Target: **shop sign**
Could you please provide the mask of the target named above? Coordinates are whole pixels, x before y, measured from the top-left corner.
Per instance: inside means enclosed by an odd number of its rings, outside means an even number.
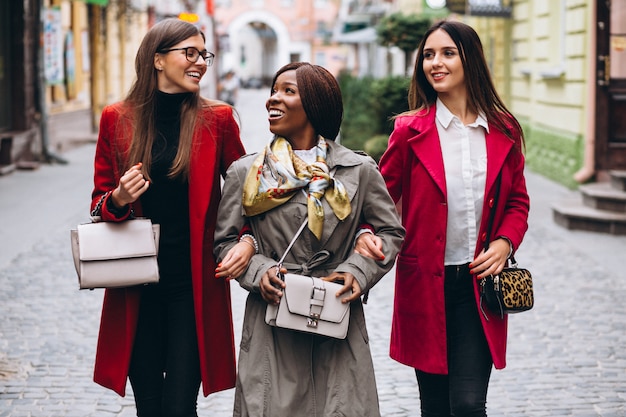
[[[43,11],[43,24],[44,28],[43,32],[44,60],[44,72],[47,85],[55,85],[64,83],[64,39],[62,27],[61,9],[55,6],[54,8],[45,8]]]

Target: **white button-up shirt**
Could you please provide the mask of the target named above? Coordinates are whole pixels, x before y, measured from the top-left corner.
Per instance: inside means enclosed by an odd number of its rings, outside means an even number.
[[[446,181],[448,213],[447,222],[445,256],[445,265],[460,265],[473,261],[483,207],[484,193],[486,180],[487,158],[485,135],[488,130],[488,123],[483,115],[478,115],[475,122],[465,125],[437,98],[436,107],[436,123],[442,150]]]

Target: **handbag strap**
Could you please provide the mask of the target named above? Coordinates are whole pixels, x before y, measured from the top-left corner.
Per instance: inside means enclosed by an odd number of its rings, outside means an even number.
[[[485,252],[488,248],[490,243],[493,226],[495,214],[495,212],[499,198],[501,182],[501,171],[496,179],[495,186],[494,201],[493,205],[494,209],[492,214],[489,218],[486,234],[487,237],[484,246]]]
[[[494,206],[494,211],[490,217],[486,233],[487,238],[485,241],[484,247],[485,251],[488,249],[490,241],[492,237],[492,233],[495,214],[495,209],[498,203],[501,185],[501,177],[502,173],[500,172],[496,180],[495,187],[496,187],[494,195],[494,201],[493,208]],[[517,267],[517,261],[512,253],[508,260],[511,266]]]
[[[99,222],[101,219],[102,207],[104,202],[107,197],[112,191],[107,192],[101,196],[93,210],[90,212],[91,221],[95,223],[95,222]]]
[[[297,239],[304,229],[308,222],[308,216],[307,216],[295,234],[276,266],[277,270],[277,276],[281,268],[286,257],[289,252]],[[334,167],[329,173],[331,178],[334,178],[334,175],[338,167]],[[308,198],[308,196],[304,189],[300,189],[305,197]]]
[[[308,222],[308,217],[307,217],[296,232],[294,236],[289,244],[287,248],[278,262],[277,267],[279,270],[282,265],[287,255],[297,239],[304,229]]]

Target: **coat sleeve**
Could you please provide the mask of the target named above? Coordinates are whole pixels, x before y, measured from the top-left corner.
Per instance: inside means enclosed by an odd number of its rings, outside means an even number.
[[[115,153],[115,146],[117,127],[120,117],[118,107],[114,105],[105,107],[102,114],[95,154],[94,167],[94,187],[92,194],[91,210],[94,209],[103,196],[105,197],[102,203],[101,218],[104,221],[122,221],[129,217],[131,213],[131,209],[130,205],[124,210],[117,210],[113,211],[109,209],[109,200],[111,196],[110,192],[118,186],[119,176],[116,172],[117,163]]]
[[[375,234],[381,238],[383,243],[383,252],[386,257],[382,260],[376,260],[363,256],[352,251],[348,258],[336,268],[336,272],[348,272],[355,276],[363,292],[365,292],[374,286],[392,267],[399,252],[405,236],[405,231],[401,224],[393,201],[388,191],[383,178],[372,159],[368,157],[362,166],[360,179],[359,192],[363,201],[359,218],[361,224],[365,223],[373,227]]]
[[[234,162],[227,171],[222,192],[222,197],[219,207],[215,234],[214,253],[219,263],[233,246],[238,242],[240,234],[246,223],[246,219],[243,213],[242,204],[243,183],[247,174],[250,158],[255,157],[251,155]],[[238,279],[240,286],[249,291],[258,292],[260,279],[265,272],[277,262],[261,254],[256,254],[251,258],[246,271]]]
[[[528,228],[528,216],[530,203],[524,173],[525,160],[519,145],[515,145],[512,149],[506,160],[503,173],[503,178],[509,178],[508,185],[503,184],[501,191],[508,190],[504,203],[504,212],[502,218],[492,236],[506,236],[512,243],[514,252],[519,247]]]

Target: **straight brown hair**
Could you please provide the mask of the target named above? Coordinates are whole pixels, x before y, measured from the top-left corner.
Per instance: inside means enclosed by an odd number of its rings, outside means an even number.
[[[205,39],[205,35],[194,25],[175,18],[168,18],[154,25],[143,38],[135,59],[135,66],[136,78],[125,100],[125,104],[132,114],[132,133],[127,158],[123,155],[119,155],[126,163],[126,169],[142,161],[142,172],[145,178],[150,179],[149,175],[152,159],[152,148],[156,134],[156,94],[158,89],[157,78],[157,71],[154,65],[154,58],[156,53],[169,48],[193,36],[200,35]],[[181,177],[188,180],[193,137],[199,109],[204,105],[198,91],[183,102],[180,117],[180,133],[178,150],[168,175],[170,177]]]
[[[479,36],[471,26],[461,22],[444,20],[435,23],[426,31],[418,49],[414,70],[409,89],[408,97],[409,111],[413,112],[424,109],[428,110],[436,102],[437,93],[427,79],[423,71],[424,47],[427,39],[435,31],[439,29],[444,30],[454,42],[459,52],[465,75],[465,81],[468,94],[468,106],[473,112],[486,114],[487,121],[491,123],[499,130],[513,140],[515,136],[511,128],[517,132],[523,145],[524,141],[523,131],[518,121],[507,108],[499,96],[492,81]]]

